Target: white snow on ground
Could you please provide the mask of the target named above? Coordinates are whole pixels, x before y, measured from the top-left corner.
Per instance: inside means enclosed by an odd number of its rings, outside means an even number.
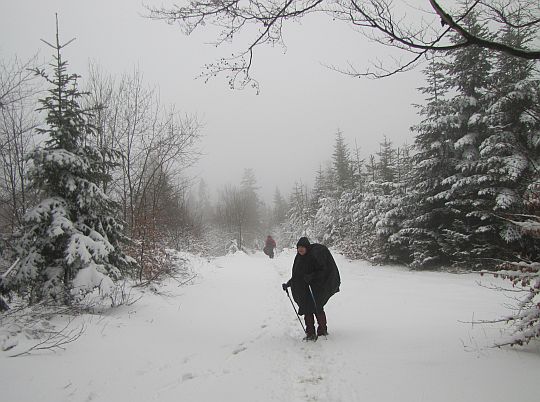
[[[147,294],[135,304],[108,311],[103,315],[78,317],[78,323],[84,322],[87,328],[80,339],[57,352],[45,351],[15,358],[9,358],[35,340],[20,341],[16,347],[0,353],[0,393],[2,402],[39,401],[48,402],[71,401],[143,402],[158,401],[230,401],[239,402],[290,401],[437,402],[442,401],[537,402],[540,371],[540,345],[536,343],[523,349],[499,349],[490,347],[499,335],[499,328],[465,323],[472,320],[498,318],[506,312],[507,295],[478,286],[479,276],[409,271],[396,267],[374,267],[362,262],[350,262],[337,254],[336,258],[342,277],[342,291],[332,298],[326,308],[330,335],[314,343],[301,341],[302,329],[280,284],[289,278],[294,252],[286,250],[272,261],[261,253],[250,256],[239,253],[214,260],[192,259],[193,269],[199,274],[191,285],[180,286],[173,280],[163,290],[166,294]]]

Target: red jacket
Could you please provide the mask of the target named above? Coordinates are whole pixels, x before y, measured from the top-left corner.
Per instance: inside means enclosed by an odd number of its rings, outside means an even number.
[[[275,240],[271,237],[269,237],[271,236],[267,237],[265,244],[266,247],[269,247],[276,248],[276,244]]]

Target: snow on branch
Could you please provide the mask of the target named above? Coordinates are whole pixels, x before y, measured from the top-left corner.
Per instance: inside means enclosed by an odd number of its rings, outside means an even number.
[[[532,340],[540,337],[540,262],[532,261],[520,261],[518,262],[504,262],[498,266],[498,271],[494,273],[486,271],[481,272],[481,274],[490,274],[508,280],[512,283],[512,287],[525,294],[525,295],[516,301],[515,313],[498,320],[513,324],[513,333],[509,340],[495,344],[498,346],[509,346],[522,345],[526,344]],[[538,235],[538,225],[533,225],[531,230],[528,225],[525,225],[526,230]]]
[[[532,235],[530,236],[540,237],[540,216],[522,214],[518,214],[513,216],[518,217],[525,219],[520,221],[503,217],[498,217],[511,223],[520,228],[521,231],[525,234]]]

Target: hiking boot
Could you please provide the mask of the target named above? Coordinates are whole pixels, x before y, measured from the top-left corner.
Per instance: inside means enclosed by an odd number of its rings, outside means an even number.
[[[318,327],[317,332],[317,336],[328,336],[328,332],[326,327]]]
[[[324,311],[319,311],[321,312],[316,313],[317,322],[318,324],[317,331],[317,335],[320,336],[326,336],[328,335],[327,326],[327,322],[326,315]]]

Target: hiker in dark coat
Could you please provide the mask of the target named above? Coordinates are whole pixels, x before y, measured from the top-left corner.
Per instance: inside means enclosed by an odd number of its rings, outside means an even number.
[[[274,258],[274,250],[276,247],[276,243],[274,239],[273,239],[271,235],[268,235],[266,240],[265,242],[265,246],[263,250],[263,252],[271,258],[271,259]]]
[[[291,280],[281,286],[286,291],[290,287],[295,301],[299,307],[298,315],[304,315],[306,327],[306,339],[314,340],[319,336],[324,336],[328,335],[327,326],[327,321],[324,307],[332,295],[339,291],[340,277],[338,269],[333,257],[327,247],[318,243],[310,244],[306,237],[301,237],[297,244],[297,253],[293,264]],[[315,333],[315,316],[319,325]]]

